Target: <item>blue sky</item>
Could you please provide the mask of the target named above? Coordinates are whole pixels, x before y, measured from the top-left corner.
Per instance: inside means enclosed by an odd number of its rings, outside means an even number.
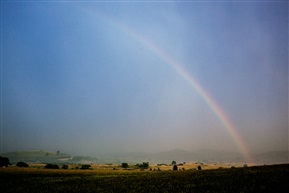
[[[152,152],[174,149],[182,149],[192,151],[200,149],[219,149],[239,152],[235,142],[200,94],[166,61],[138,37],[162,50],[181,65],[219,105],[234,125],[250,151],[288,150],[288,2],[151,2],[86,2],[25,2],[1,1],[1,29],[2,103],[2,152],[26,149],[40,149],[59,150],[78,155],[95,155],[102,153],[139,151]]]

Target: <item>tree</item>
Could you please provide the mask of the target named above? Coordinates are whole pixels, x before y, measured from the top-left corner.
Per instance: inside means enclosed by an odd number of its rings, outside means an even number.
[[[173,168],[173,170],[177,171],[178,169],[177,165],[174,165]]]
[[[122,163],[121,166],[123,168],[128,168],[128,164],[126,163]]]
[[[172,161],[172,165],[176,165],[176,161]]]
[[[0,155],[0,167],[8,167],[10,164],[10,162],[8,158],[6,157],[1,157]]]
[[[202,168],[199,164],[198,169],[198,170],[202,170]]]
[[[83,165],[81,165],[81,169],[90,169],[91,167],[91,165],[85,164]]]
[[[68,169],[68,165],[64,165],[63,164],[62,169]]]
[[[143,162],[142,167],[143,169],[147,169],[149,166],[149,162]]]
[[[43,166],[47,169],[59,169],[59,166],[54,164],[48,164],[45,166]]]
[[[149,166],[149,162],[144,162],[141,164],[137,164],[136,166],[142,169],[147,169]]]
[[[29,167],[29,165],[27,163],[23,162],[18,162],[16,165],[19,167]]]

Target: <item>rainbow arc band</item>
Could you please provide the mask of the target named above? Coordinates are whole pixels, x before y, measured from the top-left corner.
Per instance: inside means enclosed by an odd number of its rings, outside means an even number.
[[[95,12],[86,8],[86,13],[90,14],[92,17],[96,17],[104,22],[108,24],[112,27],[122,32],[140,43],[145,47],[151,50],[152,52],[166,63],[168,64],[193,87],[196,92],[201,96],[208,106],[220,121],[223,125],[225,129],[230,135],[239,149],[242,154],[246,159],[246,161],[250,163],[254,163],[254,160],[249,149],[240,135],[237,129],[230,120],[226,114],[218,104],[208,93],[194,77],[177,61],[172,57],[172,55],[167,52],[163,49],[158,46],[153,42],[128,26],[123,23],[119,22],[114,19],[103,14],[99,12]]]

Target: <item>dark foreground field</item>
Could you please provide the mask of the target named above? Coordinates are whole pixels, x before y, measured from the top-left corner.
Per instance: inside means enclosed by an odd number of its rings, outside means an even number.
[[[46,192],[199,192],[281,192],[287,192],[289,188],[289,164],[285,165],[279,165],[252,167],[242,168],[194,171],[123,171],[119,170],[115,171],[89,170],[91,171],[75,170],[58,170],[38,169],[28,168],[24,169],[16,168],[0,168],[0,192],[39,192],[37,193]]]

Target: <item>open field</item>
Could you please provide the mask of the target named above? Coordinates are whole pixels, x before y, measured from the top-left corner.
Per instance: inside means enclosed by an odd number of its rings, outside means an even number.
[[[218,169],[205,170],[165,171],[154,171],[147,170],[143,171],[135,170],[116,170],[95,168],[91,170],[85,170],[69,169],[67,170],[59,169],[27,168],[8,167],[0,169],[0,192],[92,192],[287,192],[289,185],[288,181],[289,175],[289,163],[282,165],[260,166],[242,168]]]

